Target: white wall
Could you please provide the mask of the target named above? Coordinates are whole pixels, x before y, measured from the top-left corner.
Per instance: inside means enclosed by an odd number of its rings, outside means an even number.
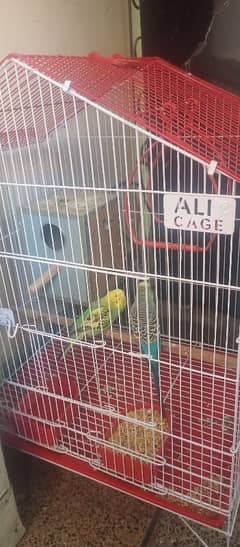
[[[97,51],[102,54],[107,55],[115,53],[129,54],[128,5],[128,0],[0,0],[0,18],[1,22],[0,43],[0,59],[11,52],[32,53],[66,54],[84,55],[92,51]]]
[[[133,48],[137,38],[141,36],[141,25],[140,14],[140,10],[135,8],[132,3],[131,8],[131,14],[132,34],[132,42]],[[142,56],[142,43],[140,39],[137,44],[136,51],[136,55],[138,56]]]

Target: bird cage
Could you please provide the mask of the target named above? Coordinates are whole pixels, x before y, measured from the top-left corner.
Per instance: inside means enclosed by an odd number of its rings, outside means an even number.
[[[239,503],[240,460],[239,401],[239,308],[239,194],[240,168],[239,145],[239,99],[180,70],[157,58],[127,59],[118,56],[108,59],[93,55],[87,57],[29,56],[15,54],[5,58],[0,67],[0,211],[1,307],[0,312],[1,364],[0,410],[2,435],[6,442],[22,450],[67,468],[191,520],[218,529],[230,542]]]

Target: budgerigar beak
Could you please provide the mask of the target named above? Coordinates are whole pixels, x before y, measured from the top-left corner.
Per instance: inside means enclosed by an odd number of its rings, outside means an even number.
[[[150,278],[145,278],[147,279],[141,280],[139,281],[138,286],[146,286],[150,285]]]

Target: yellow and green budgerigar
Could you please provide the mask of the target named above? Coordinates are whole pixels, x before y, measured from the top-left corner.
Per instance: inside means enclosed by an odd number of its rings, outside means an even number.
[[[79,316],[75,320],[72,326],[69,334],[70,338],[78,340],[84,340],[87,338],[96,336],[102,332],[106,331],[115,322],[126,307],[126,297],[124,291],[121,289],[115,289],[110,291],[104,296],[98,300],[92,303],[90,307]],[[72,345],[71,343],[67,345],[64,351],[65,356],[66,356]]]

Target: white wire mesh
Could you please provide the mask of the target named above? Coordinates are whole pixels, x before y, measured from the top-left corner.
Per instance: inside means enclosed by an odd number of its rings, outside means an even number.
[[[239,325],[239,186],[216,171],[215,180],[218,196],[234,196],[237,203],[235,230],[232,235],[216,235],[167,229],[164,223],[163,198],[167,192],[212,197],[216,190],[207,174],[207,168],[188,155],[90,103],[70,94],[19,64],[11,64],[1,71],[1,131],[3,135],[0,162],[0,207],[1,305],[14,310],[18,330],[15,340],[8,340],[5,330],[1,329],[1,357],[3,364],[1,398],[2,427],[21,438],[76,456],[109,473],[152,492],[162,493],[169,502],[178,502],[182,508],[197,508],[207,517],[211,512],[229,517],[230,526],[234,523],[239,495],[239,361],[237,340]],[[129,311],[136,296],[137,281],[150,278],[154,293],[161,342],[159,387],[167,410],[168,430],[164,430],[156,389],[152,380],[149,359],[143,356],[141,346],[132,335],[129,323]],[[71,327],[75,318],[109,291],[119,287],[125,291],[127,304],[125,310],[105,332],[101,323],[99,331],[78,341],[72,338]],[[69,338],[73,345],[65,358],[64,349]],[[144,240],[152,242],[151,246],[143,245]],[[153,188],[146,187],[150,178]]]

